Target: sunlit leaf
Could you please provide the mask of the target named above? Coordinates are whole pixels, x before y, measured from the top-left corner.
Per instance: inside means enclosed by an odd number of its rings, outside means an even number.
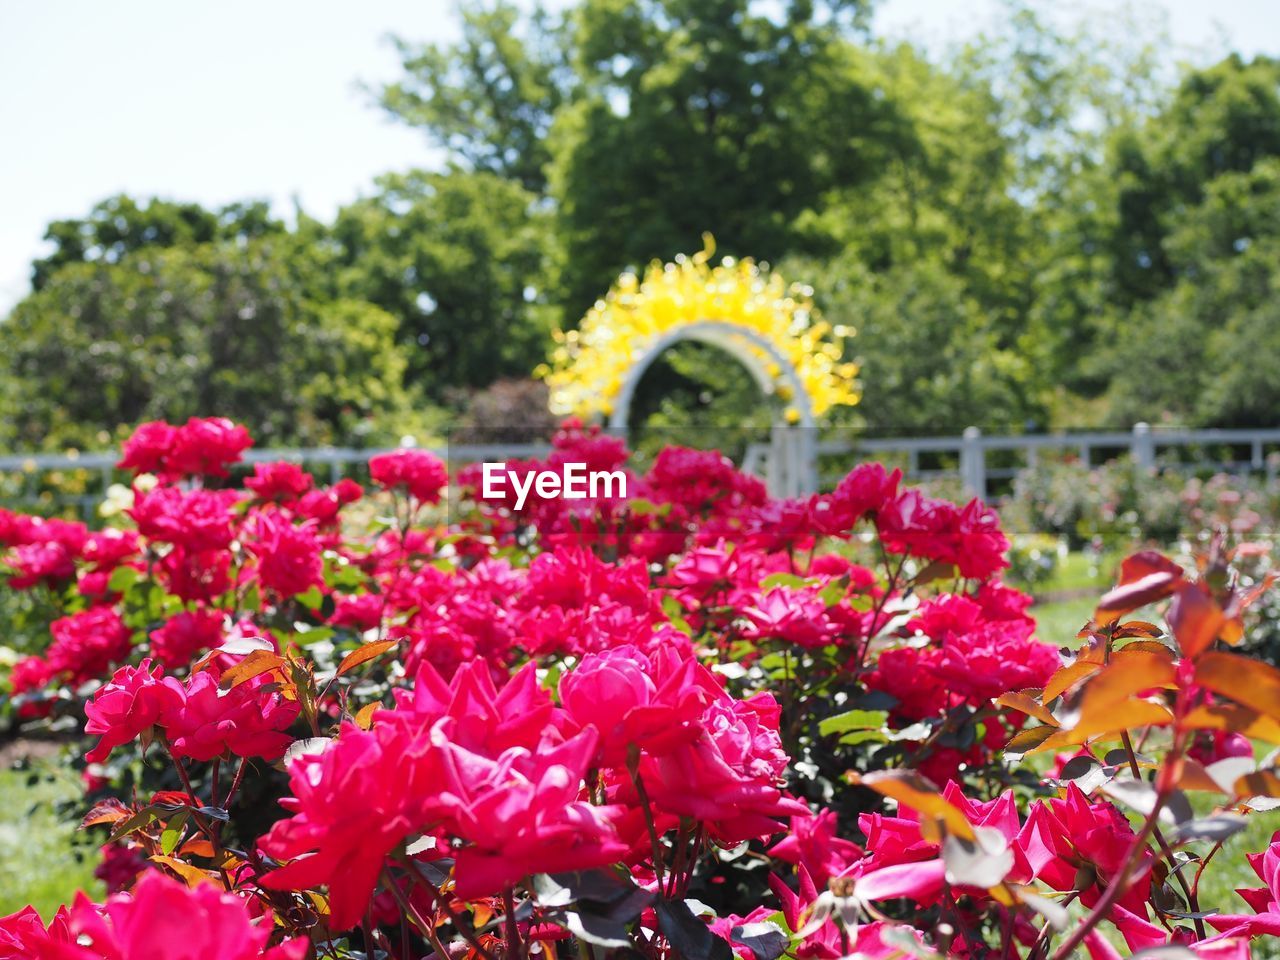
[[[229,690],[248,680],[276,669],[286,664],[286,660],[274,652],[266,650],[254,650],[246,655],[240,662],[222,674],[219,684],[222,689]]]
[[[927,817],[941,821],[945,825],[947,834],[972,840],[974,835],[972,826],[960,810],[944,798],[934,785],[919,773],[907,770],[886,770],[850,776],[850,782],[863,785]]]
[[[354,722],[360,729],[369,730],[372,726],[374,713],[383,707],[382,701],[375,701],[360,709],[354,717]]]
[[[1226,621],[1226,617],[1217,603],[1201,585],[1184,583],[1177,590],[1166,617],[1173,634],[1185,656],[1193,659],[1210,646],[1218,637]]]
[[[1182,579],[1184,571],[1177,564],[1155,551],[1142,551],[1126,558],[1121,564],[1118,585],[1102,598],[1095,611],[1094,620],[1101,627],[1109,626],[1125,614],[1168,596]]]
[[[1077,662],[1062,667],[1055,673],[1045,685],[1041,698],[1041,703],[1048,703],[1077,684],[1083,679],[1096,673],[1102,669],[1102,663]]]
[[[206,872],[181,860],[166,855],[154,855],[149,858],[152,862],[161,864],[170,870],[187,883],[188,887],[194,887],[202,883],[214,883],[213,878]]]
[[[398,644],[400,640],[382,640],[363,645],[345,656],[341,662],[337,671],[338,676],[344,675],[353,669],[377,657]]]
[[[1058,722],[1051,712],[1037,700],[1027,691],[1008,692],[995,699],[994,703],[999,706],[1008,707],[1029,715],[1051,726],[1057,726]]]
[[[1230,731],[1241,734],[1252,739],[1260,739],[1275,744],[1280,744],[1280,722],[1251,708],[1231,703],[1196,706],[1181,719],[1179,725],[1184,728]]]
[[[1196,661],[1194,678],[1196,683],[1274,719],[1280,720],[1280,670],[1260,661],[1227,652],[1212,651],[1202,654]]]

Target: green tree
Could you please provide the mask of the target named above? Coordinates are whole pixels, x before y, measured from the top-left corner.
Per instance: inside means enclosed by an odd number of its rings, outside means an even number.
[[[460,8],[462,35],[458,45],[416,44],[402,38],[395,39],[407,75],[376,92],[379,102],[393,116],[424,130],[431,142],[472,171],[491,173],[517,182],[530,191],[543,192],[549,155],[546,140],[555,111],[562,104],[569,78],[560,37],[549,16],[539,7],[524,19],[515,3],[499,0],[491,8],[468,3]]]
[[[1274,426],[1280,396],[1280,158],[1270,158],[1243,173],[1229,172],[1216,177],[1205,187],[1203,201],[1183,215],[1182,222],[1163,243],[1176,280],[1169,289],[1132,310],[1129,323],[1102,365],[1110,385],[1108,396],[1115,420],[1165,419],[1184,423],[1229,426]]]
[[[261,444],[314,443],[366,435],[404,409],[403,362],[394,345],[396,319],[372,305],[354,300],[315,300],[297,268],[307,254],[284,236],[240,244],[223,242],[185,248],[146,247],[111,261],[68,263],[55,272],[4,320],[3,376],[8,386],[8,442],[21,449],[71,444],[99,446],[99,432],[113,432],[146,419],[180,420],[192,415],[223,415],[248,423]]]
[[[714,232],[722,252],[774,261],[797,247],[796,218],[820,205],[830,190],[869,183],[894,150],[913,140],[895,102],[867,79],[853,39],[859,35],[861,4],[784,3],[768,14],[746,0],[645,0],[585,0],[572,15],[574,62],[581,81],[571,102],[559,111],[552,134],[551,194],[555,202],[560,277],[558,294],[572,318],[599,296],[620,269],[691,249],[704,230]]]
[[[272,217],[267,203],[260,201],[231,204],[216,210],[210,210],[197,204],[153,199],[142,202],[125,195],[117,195],[96,205],[87,217],[53,221],[46,230],[45,240],[54,244],[54,252],[34,262],[32,286],[36,290],[42,289],[59,268],[68,264],[90,262],[118,263],[131,252],[148,248],[187,247],[220,241],[244,242],[261,237],[282,234],[286,228],[282,222]]]
[[[415,173],[387,175],[379,180],[377,192],[340,210],[326,240],[337,294],[373,303],[399,318],[398,339],[412,382],[438,401],[453,387],[481,388],[502,376],[527,376],[542,356],[550,329],[543,302],[547,251],[546,216],[537,209],[535,197],[518,184],[490,173]]]

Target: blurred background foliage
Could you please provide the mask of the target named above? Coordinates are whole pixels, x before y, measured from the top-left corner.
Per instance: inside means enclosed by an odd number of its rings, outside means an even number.
[[[1064,29],[1042,2],[1010,2],[998,29],[941,51],[872,35],[869,3],[858,0],[579,0],[553,14],[499,0],[472,0],[460,7],[461,39],[448,46],[398,38],[403,76],[368,92],[375,106],[420,131],[448,159],[437,169],[390,172],[327,223],[250,201],[215,210],[162,199],[110,197],[82,217],[49,224],[52,253],[33,264],[31,292],[4,318],[0,363],[0,448],[105,448],[137,420],[217,413],[248,421],[261,444],[386,444],[402,435],[518,424],[543,430],[537,387],[517,385],[545,356],[552,328],[571,326],[622,270],[699,248],[703,230],[715,233],[719,254],[754,256],[807,283],[830,320],[857,328],[850,354],[864,363],[864,402],[844,422],[882,435],[1129,425],[1135,421],[1234,426],[1273,424],[1280,385],[1280,62],[1262,57],[1176,67],[1158,22],[1123,8]],[[665,429],[767,424],[770,414],[742,370],[693,346],[674,351],[646,375],[635,404],[635,424]]]

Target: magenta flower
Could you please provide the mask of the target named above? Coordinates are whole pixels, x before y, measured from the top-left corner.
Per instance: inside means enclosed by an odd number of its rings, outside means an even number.
[[[100,736],[99,744],[85,756],[90,763],[102,763],[114,748],[129,742],[150,730],[165,715],[179,708],[185,698],[184,689],[176,681],[164,679],[160,665],[152,669],[150,659],[144,659],[138,667],[122,666],[108,682],[96,691],[93,698],[85,707],[87,722],[85,728],[87,734]]]

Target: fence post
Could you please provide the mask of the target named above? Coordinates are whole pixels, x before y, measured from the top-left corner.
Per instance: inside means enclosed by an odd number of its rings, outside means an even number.
[[[1155,465],[1155,447],[1150,425],[1145,422],[1139,422],[1134,424],[1132,429],[1131,456],[1137,466],[1144,469],[1153,469]]]
[[[981,430],[973,425],[964,430],[960,458],[960,464],[962,481],[967,492],[984,501],[987,495],[986,482],[985,456],[981,441]]]

